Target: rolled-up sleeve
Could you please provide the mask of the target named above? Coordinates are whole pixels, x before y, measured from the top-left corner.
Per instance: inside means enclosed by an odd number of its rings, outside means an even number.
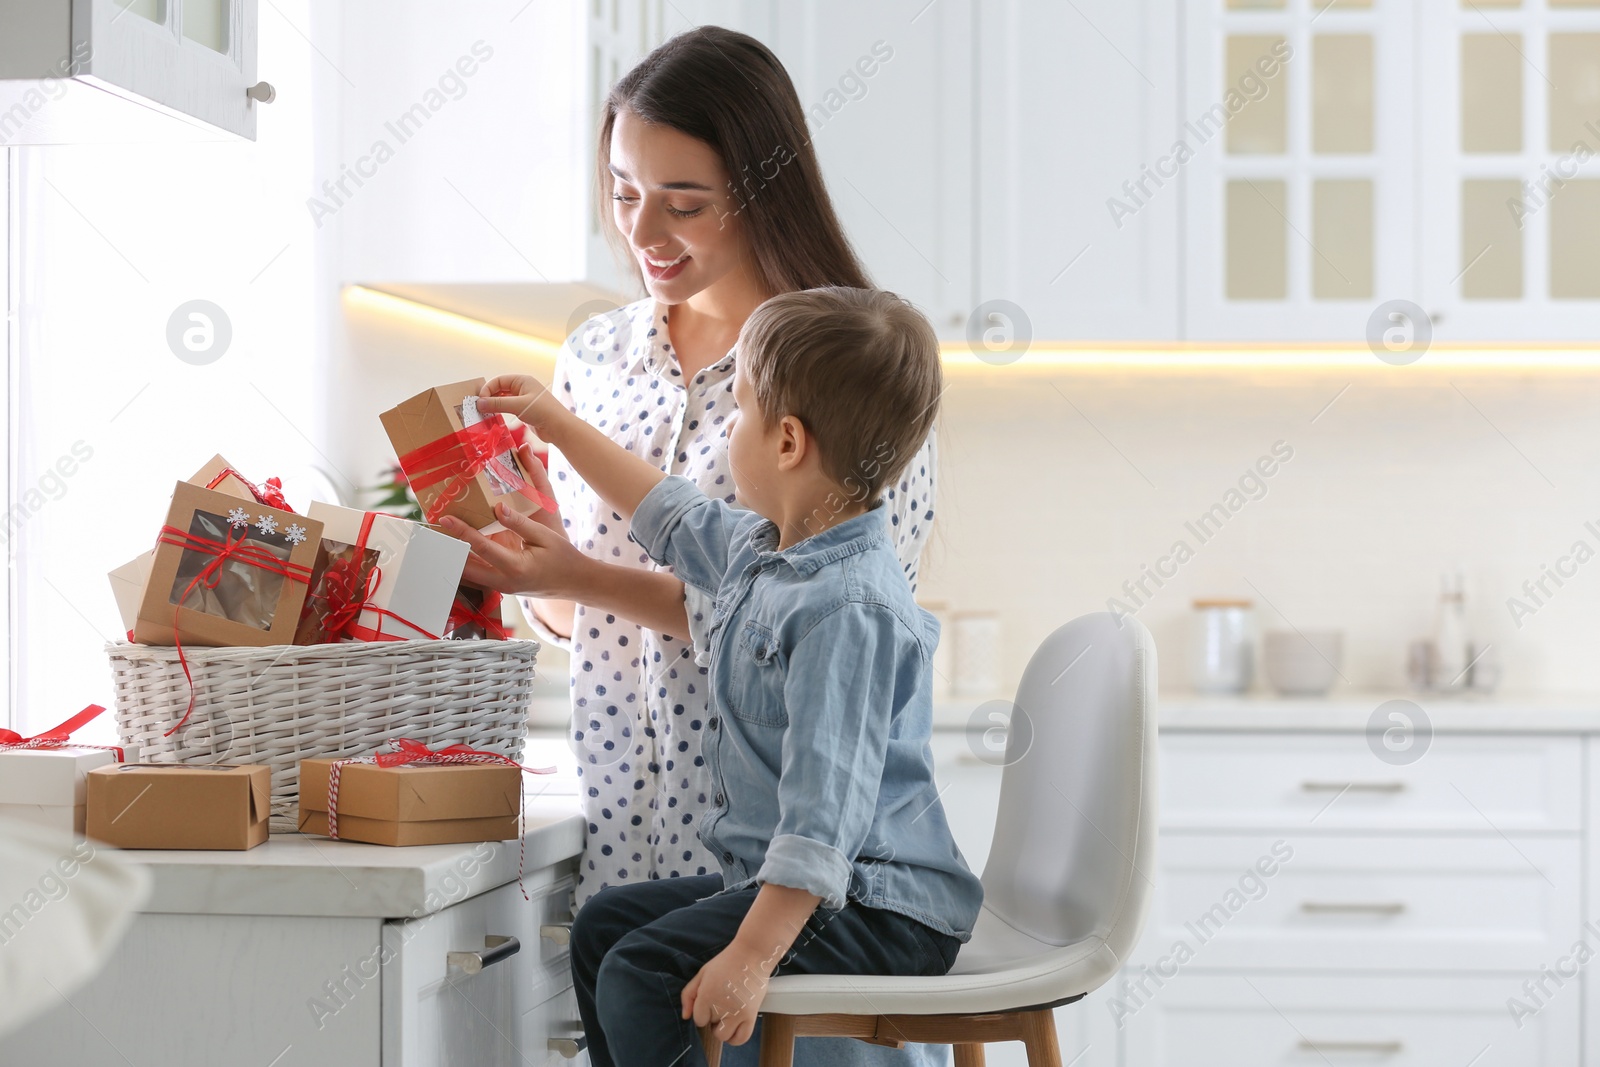
[[[708,594],[714,595],[727,568],[732,540],[753,514],[707,496],[691,480],[674,474],[657,483],[636,508],[629,528],[633,537],[656,563],[670,566],[678,579]]]
[[[918,665],[909,634],[891,611],[878,605],[848,603],[825,617],[798,642],[790,656],[784,688],[788,726],[784,734],[778,790],[779,821],[756,880],[804,890],[820,897],[825,907],[836,910],[845,906],[855,859],[863,853],[875,816],[897,688]]]

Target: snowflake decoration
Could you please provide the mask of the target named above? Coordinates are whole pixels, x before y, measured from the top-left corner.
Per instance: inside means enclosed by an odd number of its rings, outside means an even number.
[[[295,545],[299,545],[306,540],[307,532],[305,528],[298,524],[291,524],[285,530],[284,535],[289,542]]]
[[[231,526],[236,527],[245,527],[250,525],[250,520],[247,512],[241,506],[230,510],[228,514],[228,519]]]
[[[277,533],[277,520],[273,517],[269,515],[261,515],[255,524],[259,530],[263,535],[271,535]]]

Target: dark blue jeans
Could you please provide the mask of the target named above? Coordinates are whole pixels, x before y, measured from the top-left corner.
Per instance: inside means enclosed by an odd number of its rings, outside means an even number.
[[[759,891],[755,886],[721,896],[722,877],[715,875],[655,880],[607,888],[588,900],[575,919],[571,936],[571,962],[579,1010],[586,1034],[592,1067],[696,1067],[705,1063],[694,1021],[681,1019],[681,992],[702,966],[731,943]],[[775,974],[944,975],[954,962],[960,942],[906,916],[849,902],[840,912],[817,908]]]

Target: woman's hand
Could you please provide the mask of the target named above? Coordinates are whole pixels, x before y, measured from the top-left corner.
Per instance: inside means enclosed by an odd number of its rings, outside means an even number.
[[[711,1026],[714,1037],[727,1044],[741,1045],[748,1041],[754,1029],[775,961],[763,959],[760,953],[746,950],[740,942],[736,941],[705,964],[684,989],[681,998],[682,1019],[692,1018],[698,1027]]]
[[[508,594],[570,600],[579,583],[574,579],[593,563],[575,547],[560,528],[560,518],[543,512],[537,520],[519,513],[503,504],[496,504],[496,517],[507,529],[492,536],[485,535],[452,516],[443,517],[439,523],[445,530],[468,543],[472,551],[466,563],[463,579],[467,584]]]
[[[509,414],[527,424],[544,440],[552,441],[552,435],[563,420],[576,417],[536,378],[529,375],[502,375],[487,382],[481,391],[478,407],[481,412]]]

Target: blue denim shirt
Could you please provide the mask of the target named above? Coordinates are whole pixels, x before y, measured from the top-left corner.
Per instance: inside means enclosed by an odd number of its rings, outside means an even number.
[[[812,892],[830,909],[844,908],[847,899],[909,916],[941,932],[968,940],[981,905],[982,889],[953,841],[934,781],[931,751],[931,656],[940,633],[936,618],[917,607],[887,535],[884,504],[779,552],[777,526],[759,515],[706,497],[690,480],[671,475],[647,494],[632,519],[631,534],[658,563],[670,565],[678,579],[715,599],[712,618],[695,627],[696,645],[709,648],[710,713],[703,753],[717,792],[699,824],[698,835],[719,859],[727,891],[767,881]]]

